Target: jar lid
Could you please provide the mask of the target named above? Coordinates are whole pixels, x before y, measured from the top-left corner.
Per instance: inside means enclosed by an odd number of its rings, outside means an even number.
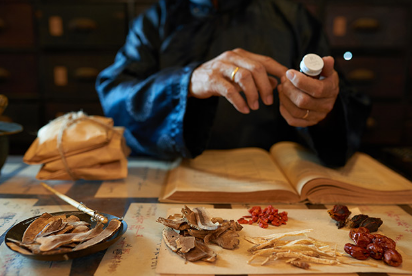
[[[320,74],[323,68],[324,64],[323,59],[319,56],[315,54],[308,54],[303,57],[303,58],[300,64],[300,68],[302,72],[310,76],[316,76]]]

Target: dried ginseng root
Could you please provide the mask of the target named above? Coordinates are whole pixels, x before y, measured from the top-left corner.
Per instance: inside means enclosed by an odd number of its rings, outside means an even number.
[[[245,237],[245,239],[255,245],[248,250],[248,251],[254,255],[248,260],[247,264],[257,264],[264,265],[272,261],[283,260],[287,263],[299,268],[306,269],[310,269],[311,264],[336,265],[343,263],[348,264],[360,263],[358,262],[349,262],[342,260],[344,254],[336,251],[336,247],[329,244],[307,236],[305,235],[313,230],[311,229],[305,229],[303,230],[257,237]],[[374,265],[369,263],[362,263],[368,265]]]
[[[68,217],[65,215],[53,216],[47,213],[44,213],[27,227],[24,233],[21,241],[8,238],[6,242],[11,249],[22,254],[31,255],[39,254],[40,255],[49,255],[70,252],[83,249],[99,243],[107,239],[119,230],[121,223],[118,219],[112,219],[105,229],[103,223],[97,223],[95,227],[90,229],[90,223],[81,220],[76,216],[72,215]]]
[[[216,244],[225,249],[234,249],[238,247],[240,241],[238,232],[243,228],[240,224],[232,220],[228,221],[221,218],[211,218],[203,207],[190,209],[185,205],[180,214],[176,214],[167,218],[158,217],[157,221],[167,227],[162,232],[164,241],[167,247],[184,259],[191,262],[200,261],[215,262],[217,255],[212,249],[207,246],[211,243]]]

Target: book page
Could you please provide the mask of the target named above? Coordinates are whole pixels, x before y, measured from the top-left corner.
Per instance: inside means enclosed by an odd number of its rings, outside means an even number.
[[[405,178],[385,166],[368,155],[358,152],[349,160],[345,166],[334,169],[322,166],[318,158],[311,152],[298,144],[290,142],[281,142],[272,147],[271,152],[291,183],[300,194],[303,188],[308,181],[319,178],[328,179],[352,185],[359,188],[382,192],[387,191],[404,191],[412,189],[412,183]]]
[[[182,191],[211,192],[252,192],[270,190],[286,190],[296,194],[279,168],[277,168],[270,155],[265,150],[254,148],[243,148],[245,149],[223,150],[213,150],[205,151],[202,155],[190,160],[184,159],[180,166],[172,170],[169,177],[169,184],[165,194],[171,193],[176,190]]]

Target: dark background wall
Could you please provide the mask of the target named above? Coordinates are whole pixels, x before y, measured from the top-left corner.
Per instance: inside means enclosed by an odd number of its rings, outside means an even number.
[[[55,117],[71,111],[83,110],[92,115],[103,115],[94,87],[95,78],[100,71],[112,63],[115,53],[123,44],[130,20],[152,4],[155,0],[127,0],[39,1],[0,0],[0,93],[9,97],[9,105],[0,120],[8,120],[24,125],[24,132],[10,137],[10,152],[22,155],[36,137],[37,130]],[[412,146],[412,60],[411,23],[412,1],[408,0],[367,1],[357,0],[298,0],[323,22],[335,57],[338,65],[356,87],[372,97],[374,104],[364,141],[364,148]],[[344,52],[351,52],[353,57],[350,61],[343,58]]]

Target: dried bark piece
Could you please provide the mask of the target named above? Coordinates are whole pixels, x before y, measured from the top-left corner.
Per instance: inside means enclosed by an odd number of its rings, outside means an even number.
[[[90,223],[89,223],[85,221],[67,221],[68,224],[71,225],[76,228],[76,227],[81,226],[86,226],[90,227]]]
[[[89,231],[89,227],[85,225],[81,225],[76,227],[70,232],[73,233],[83,233]]]
[[[70,225],[66,222],[66,223],[65,227],[56,233],[55,234],[57,235],[66,233],[72,231],[74,228],[74,226]]]
[[[39,247],[40,245],[36,243],[26,244],[20,241],[14,239],[8,238],[7,240],[13,243],[22,248],[27,249],[31,251],[31,253],[35,254],[39,254],[40,252]],[[12,249],[14,250],[13,247]]]
[[[66,220],[68,222],[75,222],[80,221],[80,217],[79,219],[78,217],[74,215],[70,215]]]
[[[48,255],[59,254],[72,252],[72,248],[66,247],[60,247],[52,250],[46,251],[42,251],[38,254],[44,255]]]
[[[26,229],[24,233],[22,238],[22,242],[27,244],[32,243],[39,232],[47,225],[49,220],[49,219],[53,216],[48,213],[43,213],[40,217],[33,221]]]
[[[73,249],[73,251],[84,249],[91,246],[101,242],[102,241],[110,237],[116,232],[118,231],[121,225],[121,221],[120,221],[116,219],[112,219],[109,223],[107,227],[99,234],[93,238],[87,241],[80,244]]]
[[[13,242],[6,242],[7,245],[13,250],[22,254],[28,255],[32,255],[34,254],[30,251],[20,246]]]
[[[59,231],[63,229],[67,224],[67,222],[64,222],[63,224],[63,220],[60,218],[53,217],[55,218],[50,218],[48,223],[36,236],[36,238],[41,237],[47,236],[51,234]]]
[[[67,233],[59,235],[55,235],[46,237],[43,237],[36,239],[36,242],[40,243],[40,251],[47,251],[52,250],[66,244],[69,244],[73,242],[81,242],[92,239],[100,234],[104,231],[102,223],[95,226],[96,227],[84,233]]]

